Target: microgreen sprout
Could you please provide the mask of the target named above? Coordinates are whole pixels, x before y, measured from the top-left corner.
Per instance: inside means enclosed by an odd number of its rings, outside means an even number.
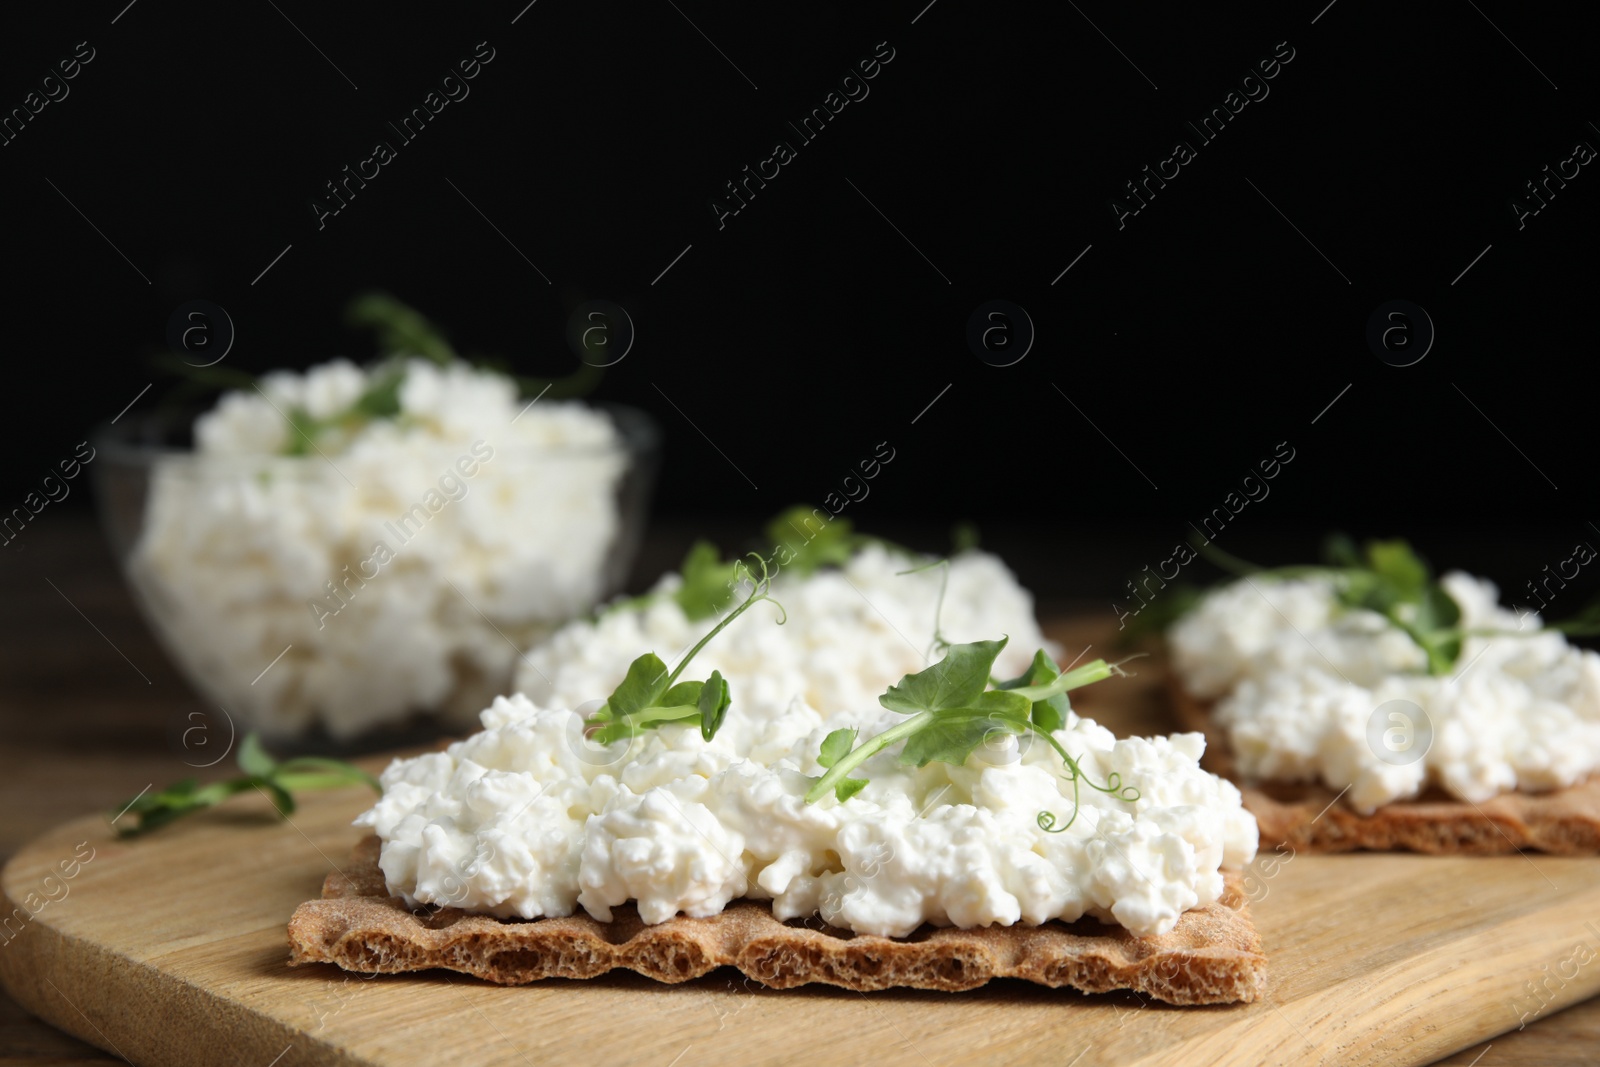
[[[459,360],[514,380],[524,397],[560,399],[586,395],[598,385],[604,373],[599,366],[582,360],[574,373],[561,378],[534,378],[513,374],[503,358],[478,355],[459,356],[442,331],[415,309],[386,293],[370,292],[351,299],[345,310],[346,324],[375,332],[382,358],[370,367],[367,388],[344,408],[316,417],[303,405],[290,405],[281,410],[290,428],[280,449],[284,455],[305,456],[338,435],[351,435],[376,421],[405,418],[400,401],[409,359],[419,358],[445,368]],[[214,388],[246,390],[261,388],[255,376],[232,367],[211,365],[197,366],[170,352],[155,357],[156,366],[184,378],[169,401],[188,398]]]
[[[669,722],[699,725],[705,741],[712,739],[724,720],[732,699],[725,679],[715,669],[705,681],[678,681],[695,656],[738,617],[761,601],[770,601],[780,610],[779,625],[788,620],[784,607],[770,596],[771,577],[765,560],[756,553],[750,553],[760,567],[758,579],[742,559],[734,563],[735,585],[749,585],[749,594],[683,656],[671,673],[654,651],[640,656],[631,663],[624,678],[601,707],[585,721],[586,733],[599,745],[630,738]]]
[[[293,793],[365,785],[381,793],[378,780],[360,768],[341,761],[319,757],[296,757],[278,763],[265,751],[255,733],[243,737],[236,758],[241,776],[201,786],[196,778],[185,779],[156,792],[145,792],[122,808],[119,814],[136,815],[136,823],[118,828],[119,836],[127,838],[153,830],[178,818],[217,805],[232,796],[254,790],[266,794],[281,817],[294,813],[296,806]]]
[[[772,545],[767,555],[751,550],[744,557],[757,560],[772,579],[784,570],[807,578],[826,568],[845,566],[856,553],[873,544],[891,552],[911,555],[909,550],[881,538],[855,533],[849,520],[836,518],[823,525],[813,515],[823,510],[800,505],[784,510],[766,525],[766,536]],[[704,540],[694,541],[678,568],[679,583],[671,592],[654,592],[617,600],[596,612],[596,617],[644,608],[664,597],[671,597],[691,622],[719,614],[735,597],[741,574],[750,574],[754,568],[739,559],[723,560],[715,544]]]
[[[1335,534],[1324,543],[1324,564],[1262,568],[1207,544],[1198,551],[1221,568],[1240,577],[1273,580],[1320,577],[1330,580],[1339,605],[1347,610],[1369,610],[1383,617],[1390,625],[1407,635],[1425,654],[1428,673],[1437,676],[1450,674],[1459,660],[1465,637],[1515,636],[1540,632],[1530,629],[1469,628],[1460,625],[1461,609],[1406,540],[1370,540],[1360,550],[1348,536]],[[1600,633],[1600,602],[1570,620],[1545,625],[1544,629],[1581,637]]]
[[[991,668],[1009,638],[997,640],[949,644],[944,658],[921,672],[906,675],[878,699],[883,706],[908,718],[857,745],[855,729],[835,730],[824,739],[817,760],[827,771],[815,781],[804,798],[810,804],[832,792],[842,803],[868,783],[850,773],[890,745],[905,742],[899,757],[901,764],[921,767],[934,761],[960,765],[995,733],[1022,735],[1031,732],[1045,740],[1066,764],[1066,778],[1073,783],[1074,814],[1061,826],[1053,812],[1038,812],[1037,825],[1048,832],[1063,832],[1077,817],[1080,782],[1131,803],[1141,798],[1138,789],[1123,785],[1116,771],[1102,785],[1089,780],[1079,763],[1052,734],[1065,726],[1066,694],[1071,690],[1124,672],[1100,658],[1063,674],[1041,649],[1024,675],[991,689]]]

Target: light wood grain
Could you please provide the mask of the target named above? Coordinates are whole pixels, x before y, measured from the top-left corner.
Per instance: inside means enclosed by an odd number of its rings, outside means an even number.
[[[12,566],[0,566],[0,599],[12,608],[0,625],[0,822],[0,857],[66,817],[103,811],[149,784],[189,773],[170,736],[192,711],[205,710],[162,658],[134,612],[90,521],[44,529]],[[1025,1055],[1065,1066],[1093,1041],[1075,1036],[1083,1007],[1109,1013],[1110,1041],[1090,1047],[1078,1064],[1127,1060],[1115,1040],[1179,1009],[1143,1007],[1130,995],[1084,998],[1017,987],[960,995],[983,1003],[960,1011],[962,1044],[947,1044],[943,1017],[914,1029],[899,1012],[934,994],[891,994],[852,1006],[835,998],[767,1023],[772,997],[806,997],[806,990],[774,995],[731,986],[717,974],[682,988],[621,980],[602,995],[625,1010],[607,1017],[589,1000],[536,1010],[531,1000],[464,999],[466,979],[425,986],[497,1047],[504,1063],[539,1063],[554,1057],[564,1025],[593,1038],[580,1062],[599,1062],[623,1029],[655,1040],[651,1022],[629,1017],[629,1005],[664,1003],[683,1017],[678,1028],[694,1035],[687,1052],[661,1038],[653,1067],[715,1062],[756,1045],[756,1061],[804,1059],[818,1034],[833,1041],[831,1058],[845,1062],[903,1059],[940,1066],[965,1060],[975,1043],[983,1060],[1012,1060],[1014,1038]],[[1307,856],[1282,868],[1257,911],[1275,964],[1269,1006],[1313,979],[1304,973],[1325,965],[1343,975],[1342,964],[1326,953],[1352,932],[1404,916],[1437,959],[1443,982],[1460,963],[1465,982],[1499,977],[1494,996],[1476,998],[1483,1025],[1464,1028],[1427,985],[1395,991],[1385,1032],[1404,1054],[1368,1058],[1401,1064],[1444,1055],[1454,1067],[1536,1064],[1564,1067],[1595,1063],[1600,1040],[1600,998],[1558,1012],[1554,1005],[1523,1031],[1490,1035],[1517,1024],[1506,1001],[1554,955],[1527,966],[1482,958],[1477,945],[1428,928],[1445,918],[1415,918],[1436,897],[1428,892],[1383,915],[1355,908],[1319,920],[1302,936],[1279,888],[1344,878],[1346,856],[1311,865]],[[300,974],[302,1000],[284,1009],[313,1031],[325,1011],[323,1031],[271,1048],[254,1029],[209,1024],[187,990],[149,997],[173,1052],[143,1062],[239,1062],[263,1067],[282,1051],[279,1067],[308,1062],[306,1043],[340,1033],[359,1016],[372,1028],[389,1016],[375,1007],[388,992],[331,974]],[[1349,1062],[1333,1027],[1294,1006],[1282,1009],[1322,1050],[1276,1040],[1286,1025],[1268,1005],[1241,1030],[1224,1034],[1240,1062]],[[106,1064],[117,1059],[26,1015],[10,998],[0,994],[0,1067]],[[219,816],[250,853],[296,867],[289,879],[309,897],[328,867],[292,829]],[[208,966],[237,971],[220,988],[250,991],[261,974],[278,974],[284,913],[261,923],[245,966],[229,962],[232,937],[216,941]],[[1114,713],[1092,711],[1123,732],[1163,732],[1172,726],[1158,694],[1135,688]],[[423,1029],[407,1028],[397,1040],[418,1061],[461,1061],[465,1054]],[[1098,655],[1114,623],[1086,622],[1050,628],[1073,655],[1093,641]],[[93,907],[137,923],[141,893],[131,885]],[[1469,913],[1447,921],[1491,929],[1502,920],[1468,887]],[[105,1024],[91,983],[84,998],[62,986],[96,1023]],[[1360,997],[1329,993],[1328,1013],[1359,1011]],[[1571,927],[1600,914],[1591,903],[1571,906]],[[44,930],[42,924],[0,949],[0,961]],[[103,638],[42,578],[46,574],[86,613]],[[1464,887],[1499,875],[1476,865],[1467,867]],[[353,841],[355,830],[335,825],[327,847]],[[165,963],[159,948],[138,964],[142,972]],[[1567,884],[1539,856],[1531,859],[1565,890]],[[77,894],[62,902],[62,915],[91,898]],[[1534,898],[1550,889],[1532,876],[1526,892]],[[277,904],[302,898],[280,883]],[[207,926],[207,901],[187,923]],[[154,684],[148,685],[120,654],[125,653]],[[284,836],[264,851],[262,834]],[[1052,1029],[1031,1033],[1041,1015]],[[75,1028],[99,1039],[80,1017]],[[1477,1028],[1483,1037],[1450,1036]]]
[[[1582,938],[1600,950],[1582,919],[1600,914],[1600,860],[1550,857],[1445,858],[1402,855],[1304,856],[1255,867],[1256,917],[1270,956],[1269,993],[1258,1005],[1183,1010],[1142,1003],[1131,994],[1084,997],[1005,981],[963,994],[761,990],[722,973],[675,988],[628,976],[504,989],[446,975],[349,977],[333,969],[285,967],[284,921],[357,839],[349,822],[371,795],[356,790],[310,798],[290,824],[273,822],[259,797],[133,842],[116,841],[101,818],[63,826],[19,851],[0,879],[6,897],[19,902],[85,840],[96,853],[71,882],[69,896],[49,906],[0,952],[0,978],[17,1001],[70,1032],[140,1063],[211,1064],[224,1047],[240,1062],[411,1064],[463,1053],[486,1065],[514,1065],[551,1059],[665,1067],[686,1050],[747,1064],[788,1063],[807,1035],[853,1035],[836,1059],[881,1065],[938,1063],[1004,1051],[1008,1063],[1081,1063],[1422,1063],[1516,1027],[1525,982],[1555,967]],[[1541,1016],[1600,991],[1600,960],[1558,989]]]
[[[141,1064],[214,1064],[221,1048],[240,1062],[400,1064],[435,1062],[456,1051],[488,1066],[591,1057],[607,1064],[665,1067],[686,1048],[751,1065],[791,1061],[798,1035],[854,1035],[842,1059],[881,1065],[938,1063],[1005,1045],[1007,1062],[1095,1064],[1303,1062],[1337,1064],[1418,1064],[1513,1027],[1522,981],[1555,964],[1585,933],[1580,918],[1600,913],[1600,884],[1593,860],[1390,856],[1297,857],[1264,878],[1257,917],[1272,960],[1266,1001],[1232,1008],[1173,1009],[1125,995],[1086,997],[1005,981],[965,994],[764,991],[723,972],[677,987],[628,976],[505,989],[447,975],[353,977],[328,968],[287,969],[283,922],[356,838],[348,822],[368,798],[353,791],[313,799],[287,824],[277,823],[256,799],[136,842],[118,842],[99,818],[68,824],[20,851],[0,879],[9,902],[21,901],[86,840],[96,852],[69,887],[0,951],[0,980],[18,1002],[71,1033]],[[1553,1011],[1600,989],[1600,964],[1583,969],[1545,1010]]]

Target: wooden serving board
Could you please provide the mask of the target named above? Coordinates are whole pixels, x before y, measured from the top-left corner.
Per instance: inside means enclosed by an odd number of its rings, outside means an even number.
[[[264,799],[251,797],[131,842],[117,841],[102,818],[68,823],[17,852],[0,877],[9,924],[0,935],[0,981],[16,1002],[55,1025],[137,1064],[186,1065],[421,1064],[447,1061],[523,1067],[548,1061],[650,1067],[729,1062],[745,1067],[800,1061],[926,1067],[982,1062],[1087,1067],[1092,1064],[1422,1064],[1543,1017],[1600,989],[1600,859],[1537,855],[1483,858],[1376,855],[1262,857],[1249,874],[1255,914],[1269,958],[1268,994],[1254,1005],[1176,1009],[1123,993],[1089,996],[1007,980],[961,994],[897,990],[868,994],[818,987],[779,992],[747,984],[731,969],[673,987],[630,974],[502,989],[448,972],[368,977],[321,966],[288,969],[284,925],[298,903],[317,896],[324,876],[345,858],[361,832],[348,825],[372,794],[352,790],[308,797],[290,824],[274,820]],[[1153,697],[1140,686],[1124,706],[1081,708],[1122,732],[1149,728]],[[1545,982],[1542,1006],[1529,984]]]

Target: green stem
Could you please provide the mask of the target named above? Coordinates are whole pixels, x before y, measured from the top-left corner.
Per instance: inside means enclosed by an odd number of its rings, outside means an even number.
[[[291,793],[325,789],[332,789],[374,784],[361,778],[334,772],[284,772],[280,771],[272,776],[276,782]]]
[[[1083,666],[1059,675],[1047,684],[1006,690],[1025,697],[1030,703],[1036,703],[1085,685],[1109,678],[1114,674],[1114,668],[1101,658]]]
[[[1075,781],[1082,777],[1081,768],[1074,757],[1067,753],[1063,746],[1050,733],[1035,729],[1036,734],[1044,738],[1058,754],[1069,769],[1069,776]]]
[[[234,795],[253,788],[254,778],[250,776],[240,778],[230,779],[212,783],[198,789],[188,799],[194,806],[213,806]]]
[[[670,707],[654,706],[648,707],[629,717],[626,721],[632,725],[656,721],[670,721],[686,718],[699,712],[698,707],[693,705],[678,705]]]
[[[1220,569],[1241,577],[1258,573],[1263,569],[1259,566],[1251,563],[1215,547],[1214,542],[1208,540],[1203,544],[1195,544],[1191,537],[1190,542],[1200,554]]]
[[[1074,824],[1080,810],[1080,798],[1079,775],[1075,773],[1071,777],[1073,788],[1073,813],[1066,822],[1058,827],[1053,812],[1043,810],[1036,814],[1036,824],[1047,833],[1063,833]],[[1063,757],[1068,759],[1069,764],[1073,763],[1062,751]]]
[[[274,774],[280,777],[286,773],[298,773],[306,771],[313,771],[325,773],[331,776],[340,776],[347,781],[358,781],[371,787],[376,791],[381,791],[381,786],[377,778],[361,769],[345,762],[322,757],[311,757],[295,757],[278,764]]]
[[[1113,771],[1108,774],[1106,784],[1102,786],[1088,780],[1076,759],[1069,754],[1052,735],[1047,732],[1035,729],[1035,733],[1043,737],[1052,746],[1068,767],[1070,778],[1076,783],[1080,778],[1096,791],[1116,795],[1121,799],[1132,802],[1141,798],[1140,790],[1132,786],[1123,787],[1119,772]],[[1075,785],[1075,804],[1077,794]]]
[[[632,736],[647,723],[683,720],[699,714],[698,706],[679,705],[670,707],[651,706],[623,719],[607,722],[591,738],[595,743],[604,744]]]
[[[765,574],[765,562],[763,559],[763,578],[755,584],[755,589],[751,596],[734,609],[692,647],[668,677],[665,688],[670,689],[699,651],[744,612],[758,602],[771,599],[765,591],[770,589],[770,581]],[[780,620],[780,624],[786,620],[786,612],[784,618]]]
[[[852,770],[883,749],[917,732],[936,716],[933,711],[923,711],[869,739],[837,761],[806,794],[805,801],[811,804],[831,791],[836,783],[849,775]]]
[[[1292,565],[1274,568],[1264,568],[1218,548],[1210,541],[1198,545],[1191,536],[1190,542],[1199,554],[1220,569],[1239,577],[1286,578],[1297,578],[1320,574],[1325,575],[1337,575],[1346,573],[1357,568],[1340,567],[1314,564],[1306,565]]]
[[[1080,810],[1080,781],[1086,782],[1092,788],[1101,792],[1114,795],[1125,801],[1133,802],[1141,798],[1141,792],[1132,786],[1123,788],[1118,772],[1110,772],[1104,787],[1087,779],[1078,763],[1050,733],[1035,728],[1035,733],[1045,739],[1056,751],[1068,768],[1068,776],[1073,785],[1073,811],[1071,817],[1064,824],[1057,826],[1053,813],[1046,811],[1039,812],[1036,818],[1037,823],[1046,833],[1063,833],[1075,822]]]
[[[934,654],[947,651],[951,646],[942,633],[941,621],[943,601],[947,590],[950,568],[950,562],[947,557],[905,571],[895,572],[898,577],[917,573],[938,567],[943,568],[938,596],[936,600],[934,630],[933,637],[930,646],[929,659]]]

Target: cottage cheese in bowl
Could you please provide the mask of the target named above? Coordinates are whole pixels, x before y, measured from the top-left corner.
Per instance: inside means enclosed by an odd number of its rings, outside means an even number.
[[[1216,702],[1212,713],[1225,730],[1242,773],[1252,778],[1291,781],[1321,780],[1363,814],[1436,785],[1451,796],[1478,804],[1509,789],[1536,792],[1572,786],[1600,769],[1600,655],[1574,647],[1559,633],[1542,629],[1538,615],[1502,609],[1494,584],[1456,571],[1440,581],[1458,607],[1468,636],[1450,674],[1430,675],[1422,648],[1375,611],[1341,608],[1331,579],[1313,576],[1289,580],[1241,580],[1212,593],[1168,632],[1174,668],[1192,695]],[[1413,758],[1397,758],[1383,749],[1388,707],[1405,718],[1394,728],[1426,733]]]
[[[876,700],[902,674],[927,667],[940,581],[938,570],[905,575],[905,558],[867,547],[840,569],[803,578],[780,574],[770,590],[789,616],[779,627],[773,605],[759,604],[707,645],[694,671],[721,670],[734,697],[722,727],[709,742],[697,727],[669,724],[603,748],[584,740],[583,718],[615,686],[634,657],[653,647],[670,663],[715,623],[689,620],[668,595],[567,628],[528,658],[521,680],[531,692],[498,699],[482,714],[482,731],[439,752],[392,763],[383,776],[384,797],[358,820],[382,838],[381,865],[390,889],[413,905],[449,905],[503,917],[561,916],[582,910],[603,922],[630,900],[646,923],[715,914],[737,897],[769,900],[778,919],[811,917],[858,932],[903,937],[925,923],[965,927],[1098,917],[1142,935],[1169,931],[1184,911],[1219,899],[1223,866],[1239,866],[1254,856],[1258,832],[1235,787],[1200,769],[1201,735],[1123,739],[1071,712],[1055,736],[1095,783],[1116,775],[1139,795],[1131,801],[1083,787],[1072,825],[1054,834],[1042,828],[1037,815],[1072,816],[1073,789],[1054,750],[1034,737],[998,736],[959,765],[901,766],[895,744],[858,768],[871,783],[848,801],[803,799],[817,775],[820,743],[831,731],[852,726],[865,738],[904,720]],[[994,557],[968,552],[952,561],[942,615],[948,641],[1011,636],[995,672],[1019,674],[1041,641],[1027,595]]]
[[[610,414],[576,403],[543,399],[529,406],[512,379],[462,363],[401,358],[365,369],[344,361],[264,377],[257,388],[229,393],[194,425],[194,450],[150,453],[112,446],[125,477],[144,476],[141,522],[128,547],[124,565],[164,643],[199,688],[233,718],[268,735],[289,736],[319,729],[339,740],[428,711],[459,723],[509,686],[518,653],[615,590],[633,545],[643,494],[633,481],[640,446]]]

